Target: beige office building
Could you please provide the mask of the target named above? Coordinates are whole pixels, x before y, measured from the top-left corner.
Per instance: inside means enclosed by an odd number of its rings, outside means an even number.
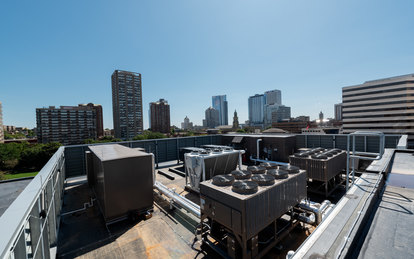
[[[386,134],[408,134],[410,139],[414,139],[414,74],[369,81],[359,85],[343,87],[342,91],[343,107],[343,133],[349,133],[356,131],[380,131]]]

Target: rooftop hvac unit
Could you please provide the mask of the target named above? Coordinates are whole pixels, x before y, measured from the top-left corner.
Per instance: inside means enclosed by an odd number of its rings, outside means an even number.
[[[303,152],[294,154],[289,157],[290,164],[298,167],[307,171],[308,177],[310,179],[326,182],[328,181],[340,173],[346,166],[346,151],[338,149],[331,149],[315,148],[308,151]]]
[[[241,166],[241,154],[245,151],[239,150],[234,150],[230,148],[225,150],[220,149],[206,150],[198,152],[196,151],[189,153],[184,154],[185,165],[186,179],[186,186],[192,190],[199,192],[199,186],[200,182],[211,179],[213,176],[223,174],[228,174],[234,170],[235,170],[238,164]]]
[[[306,172],[296,167],[288,167],[290,168],[271,169],[265,174],[255,174],[254,172],[238,171],[234,172],[230,175],[225,175],[215,176],[210,180],[200,183],[201,215],[201,222],[207,221],[210,225],[209,234],[216,240],[226,247],[229,256],[235,258],[253,258],[260,257],[261,251],[266,250],[266,245],[256,245],[259,243],[271,245],[268,235],[269,233],[263,230],[270,228],[271,236],[276,237],[276,220],[286,213],[294,206],[300,203],[302,199],[306,198]]]
[[[88,182],[94,191],[105,220],[108,224],[127,217],[131,213],[135,213],[139,214],[144,213],[153,208],[153,184],[154,158],[152,154],[147,153],[116,144],[107,145],[89,146],[91,152],[87,153]]]

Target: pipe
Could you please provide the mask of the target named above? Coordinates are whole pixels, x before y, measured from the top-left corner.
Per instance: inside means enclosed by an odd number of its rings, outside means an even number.
[[[316,218],[315,223],[318,225],[322,222],[323,218],[322,216],[323,212],[323,211],[327,209],[331,203],[329,200],[326,200],[322,202],[322,204],[315,203],[310,201],[303,200],[299,203],[299,207],[307,211],[314,213]]]
[[[259,146],[260,148],[259,142],[263,140],[261,139],[257,139],[257,149],[256,158],[259,159],[260,159],[260,149]]]
[[[325,200],[325,202],[324,200],[319,208],[320,212],[323,213],[331,204],[332,203],[328,200]]]
[[[274,163],[280,165],[288,165],[288,163],[281,162],[268,160],[257,159],[252,157],[253,156],[250,156],[250,160],[252,161],[259,162],[265,162]]]
[[[240,150],[239,153],[239,161],[238,162],[239,170],[242,170],[242,154],[246,153],[245,152],[244,150]]]
[[[308,215],[307,217],[305,213],[302,213],[298,214],[298,215],[297,219],[302,222],[313,225],[314,223],[315,225],[315,213],[310,213],[309,217]]]
[[[332,204],[328,206],[326,210],[322,213],[322,220],[324,220],[331,212],[334,208],[335,206],[336,205]]]
[[[154,185],[154,189],[155,188],[161,193],[170,198],[170,202],[174,207],[174,203],[178,204],[180,206],[195,216],[199,218],[201,217],[200,208],[201,207],[180,195],[174,191],[168,188],[161,183],[157,181],[156,181]]]

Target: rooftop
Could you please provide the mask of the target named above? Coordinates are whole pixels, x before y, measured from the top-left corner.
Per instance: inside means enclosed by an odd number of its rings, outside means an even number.
[[[50,252],[51,257],[71,258],[75,257],[90,258],[110,257],[125,258],[165,257],[184,258],[220,258],[220,253],[204,243],[194,235],[200,220],[183,208],[172,209],[171,204],[165,196],[158,195],[159,191],[154,189],[154,209],[150,218],[143,216],[106,225],[95,196],[88,184],[85,174],[84,153],[89,149],[87,145],[61,147],[34,179],[4,183],[0,183],[0,195],[11,198],[0,205],[7,210],[0,211],[0,249],[1,257],[17,256],[22,252],[34,257]],[[266,257],[277,258],[284,258],[290,250],[295,251],[294,258],[337,257],[363,258],[386,257],[408,258],[414,256],[410,238],[414,232],[414,218],[412,201],[414,197],[414,150],[397,149],[398,138],[388,136],[385,141],[387,149],[382,158],[369,166],[360,167],[354,181],[347,193],[345,185],[339,185],[328,199],[335,205],[318,226],[302,223],[296,227],[274,247],[267,252]],[[124,142],[119,144],[133,148],[143,148],[148,152],[154,153],[156,166],[156,180],[183,197],[200,206],[200,198],[198,194],[185,188],[185,170],[179,159],[179,147],[223,144],[225,134],[209,136]],[[334,147],[343,146],[342,135],[286,135],[296,137],[296,148],[301,150],[318,146]],[[308,192],[308,199],[315,202],[321,202],[327,198],[319,194]],[[261,137],[266,136],[275,138],[273,135],[232,134],[228,137]],[[113,152],[104,145],[97,145],[91,148],[95,152]],[[356,147],[365,147],[370,153],[375,146],[371,137],[369,145],[357,143]],[[42,228],[49,230],[43,235],[39,234]],[[120,152],[127,147],[119,146]],[[247,164],[243,164],[241,169],[246,169]]]

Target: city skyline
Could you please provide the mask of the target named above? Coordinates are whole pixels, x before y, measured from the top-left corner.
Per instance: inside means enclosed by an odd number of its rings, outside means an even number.
[[[304,114],[316,120],[321,109],[327,117],[334,117],[332,106],[341,102],[341,89],[346,86],[358,84],[368,80],[412,73],[411,61],[414,55],[411,47],[414,40],[414,36],[409,33],[414,19],[409,12],[414,3],[377,1],[373,2],[347,1],[346,3],[329,1],[314,3],[304,1],[299,3],[265,1],[258,3],[229,2],[223,3],[197,3],[185,2],[141,3],[129,2],[121,6],[115,6],[109,2],[102,2],[98,6],[91,3],[83,3],[81,11],[76,3],[26,3],[22,5],[12,2],[5,3],[0,11],[0,27],[6,36],[0,44],[2,57],[0,82],[4,125],[35,127],[35,108],[40,107],[57,106],[93,102],[103,106],[104,128],[112,128],[111,82],[108,75],[118,68],[142,73],[143,87],[143,107],[162,97],[168,99],[171,106],[171,124],[178,126],[186,115],[197,125],[201,125],[205,109],[211,102],[210,96],[219,93],[226,94],[230,112],[237,109],[240,123],[248,119],[247,99],[256,93],[274,89],[282,90],[284,100],[292,109],[292,118]],[[148,128],[148,114],[143,112],[144,128]]]

